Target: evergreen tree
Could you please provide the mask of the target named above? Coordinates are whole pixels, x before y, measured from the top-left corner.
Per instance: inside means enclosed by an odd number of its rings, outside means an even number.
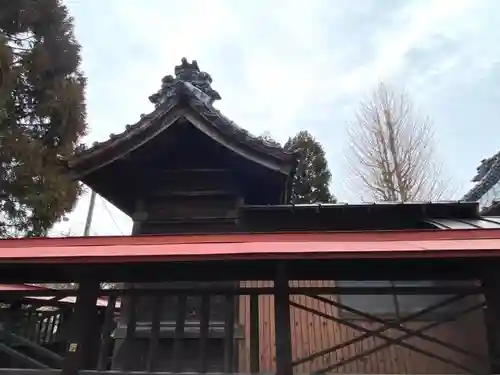
[[[66,7],[58,0],[0,0],[0,205],[0,237],[45,235],[55,222],[71,210],[80,192],[80,186],[68,178],[62,169],[60,159],[68,156],[76,151],[80,139],[86,132],[86,116],[84,93],[86,81],[80,70],[80,47],[74,38],[72,20]]]
[[[297,168],[292,185],[292,203],[298,204],[303,203],[335,203],[336,199],[330,192],[329,187],[331,176],[323,147],[308,131],[301,131],[292,138],[289,138],[283,147],[286,151],[297,153],[298,159],[298,163]],[[280,143],[275,140],[267,131],[259,137],[262,141],[275,146],[280,146]]]
[[[322,145],[307,131],[301,131],[296,135],[285,143],[284,148],[288,151],[297,152],[299,157],[297,169],[292,186],[292,202],[297,204],[302,203],[332,203],[336,202],[335,197],[330,193],[329,186],[331,179],[331,175]]]

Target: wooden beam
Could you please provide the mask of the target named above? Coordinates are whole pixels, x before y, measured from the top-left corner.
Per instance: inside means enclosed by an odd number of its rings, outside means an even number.
[[[2,343],[0,343],[0,351],[3,352],[11,357],[28,366],[33,367],[37,369],[49,369],[49,366],[46,365],[14,349],[13,349]]]
[[[399,295],[443,295],[458,294],[471,295],[483,293],[483,288],[479,286],[471,284],[451,286],[428,286],[364,287],[290,287],[287,292],[292,295],[305,295],[309,294],[322,295],[392,295],[395,293]],[[100,290],[99,296],[128,296],[132,294],[140,294],[141,296],[174,295],[181,293],[189,295],[201,295],[207,293],[221,295],[273,295],[275,290],[273,287],[226,287],[222,286],[208,287],[202,285],[181,287],[176,286],[172,287],[165,285],[161,288],[153,289],[118,289]],[[14,298],[26,293],[24,292],[12,291],[14,292],[5,292],[3,300],[8,301],[7,296]],[[52,291],[42,291],[29,292],[30,296],[40,296],[53,294]],[[65,292],[64,295],[75,295],[75,291]],[[68,303],[67,307],[72,304]]]
[[[150,195],[151,198],[166,198],[189,197],[204,197],[225,196],[231,196],[236,195],[236,192],[229,190],[209,190],[187,191],[171,191],[168,190],[156,192]]]

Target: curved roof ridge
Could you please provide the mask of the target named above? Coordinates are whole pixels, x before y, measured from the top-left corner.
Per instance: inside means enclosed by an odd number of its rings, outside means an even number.
[[[66,162],[70,167],[99,154],[104,150],[111,148],[124,141],[138,135],[172,110],[177,106],[184,104],[193,109],[200,115],[225,134],[236,139],[240,143],[244,144],[257,151],[292,165],[297,163],[295,153],[288,152],[281,147],[270,143],[252,134],[235,123],[213,106],[213,102],[221,98],[217,91],[211,88],[212,79],[209,74],[201,71],[196,61],[190,63],[183,57],[181,65],[175,67],[176,78],[168,74],[162,80],[162,87],[158,92],[150,96],[150,100],[156,107],[151,113],[142,115],[139,121],[132,125],[127,125],[122,133],[110,135],[109,139],[101,142],[94,142],[92,146],[76,154]]]

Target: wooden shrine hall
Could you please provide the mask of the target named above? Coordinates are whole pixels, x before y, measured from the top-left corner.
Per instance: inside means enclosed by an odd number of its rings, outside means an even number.
[[[212,77],[184,58],[173,76],[166,76],[158,93],[149,97],[156,108],[132,126],[64,162],[69,176],[83,182],[134,219],[132,236],[4,239],[0,243],[0,375],[58,375],[203,373],[350,374],[491,374],[500,372],[500,217],[479,215],[478,203],[466,202],[292,205],[290,199],[298,157],[254,137],[221,114],[212,104],[221,97],[211,86]],[[62,284],[78,287],[55,288]]]

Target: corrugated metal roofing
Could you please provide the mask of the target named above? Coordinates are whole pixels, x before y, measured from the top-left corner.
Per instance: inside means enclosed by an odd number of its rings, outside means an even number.
[[[477,219],[433,219],[425,220],[425,222],[435,225],[437,228],[446,230],[469,229],[500,229],[500,217],[484,217]]]

